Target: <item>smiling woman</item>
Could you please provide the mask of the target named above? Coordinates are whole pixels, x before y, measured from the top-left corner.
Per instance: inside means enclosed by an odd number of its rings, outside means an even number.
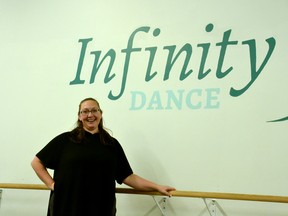
[[[92,98],[85,98],[79,105],[77,125],[72,131],[63,133],[53,139],[39,152],[36,155],[32,162],[32,166],[38,176],[51,190],[49,203],[48,216],[74,216],[91,215],[112,216],[116,215],[115,181],[120,184],[124,183],[136,189],[151,191],[157,191],[167,196],[171,196],[170,191],[175,190],[174,188],[167,186],[162,186],[142,178],[133,173],[132,169],[119,142],[109,134],[103,126],[103,114],[98,101]],[[53,179],[47,171],[47,168],[54,169],[54,174]],[[91,187],[91,185],[96,185],[96,187]]]
[[[82,123],[84,130],[85,130],[94,134],[95,133],[96,133],[99,131],[98,126],[100,123],[100,127],[103,127],[102,114],[102,112],[100,108],[99,109],[99,104],[95,101],[89,98],[81,102],[79,109],[79,115],[78,113],[79,119],[79,121],[77,121],[81,124]]]

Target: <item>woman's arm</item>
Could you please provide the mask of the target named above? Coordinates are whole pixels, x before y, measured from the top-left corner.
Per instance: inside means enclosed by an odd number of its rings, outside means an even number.
[[[41,180],[49,189],[54,190],[54,181],[50,174],[49,173],[46,168],[41,161],[37,156],[35,156],[31,163],[32,168],[33,168],[37,175]]]
[[[124,179],[123,183],[135,189],[141,190],[152,191],[154,190],[159,192],[162,194],[170,197],[171,195],[171,193],[170,192],[175,190],[175,188],[168,186],[159,185],[155,183],[145,179],[137,175],[133,174],[132,174],[125,179]]]

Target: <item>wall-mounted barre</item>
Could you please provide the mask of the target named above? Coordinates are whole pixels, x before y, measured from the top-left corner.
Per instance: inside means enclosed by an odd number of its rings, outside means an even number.
[[[226,193],[210,192],[206,192],[184,191],[177,191],[179,190],[171,192],[172,196],[177,197],[182,197],[203,198],[220,199],[237,200],[250,201],[269,202],[284,203],[288,203],[288,196],[278,196],[266,195],[246,194]],[[45,185],[41,184],[26,184],[6,183],[0,183],[0,189],[18,189],[41,190],[49,190]],[[129,188],[116,188],[116,193],[125,194],[130,194],[149,195],[160,196],[162,195],[158,192],[151,191],[151,192],[147,191],[143,191]]]

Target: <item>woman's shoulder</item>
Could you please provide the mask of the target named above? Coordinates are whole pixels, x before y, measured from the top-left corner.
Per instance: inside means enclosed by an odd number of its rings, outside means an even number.
[[[66,131],[64,132],[63,132],[57,135],[56,137],[67,137],[71,136],[71,131]]]
[[[116,147],[118,149],[122,149],[121,143],[118,141],[119,140],[114,137],[111,137],[111,141],[112,145]]]
[[[63,132],[59,134],[55,137],[54,138],[53,140],[65,140],[70,138],[71,136],[71,132],[69,131],[65,131],[67,132]]]

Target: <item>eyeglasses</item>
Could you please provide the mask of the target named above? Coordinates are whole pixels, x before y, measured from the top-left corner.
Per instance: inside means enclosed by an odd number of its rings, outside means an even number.
[[[98,113],[97,112],[101,111],[100,110],[99,107],[98,109],[94,109],[90,110],[87,109],[80,111],[80,114],[84,116],[88,116],[89,114],[90,113],[94,115]]]

